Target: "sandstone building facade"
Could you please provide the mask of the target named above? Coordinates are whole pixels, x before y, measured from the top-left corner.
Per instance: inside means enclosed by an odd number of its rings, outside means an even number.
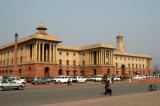
[[[18,40],[18,34],[15,34],[15,39],[13,42],[0,46],[0,76],[5,76],[9,75],[18,76],[32,77],[37,76],[43,76],[43,77],[63,75],[99,75],[107,73],[107,74],[119,76],[126,74],[131,75],[139,74],[148,75],[152,73],[152,60],[151,56],[144,54],[137,54],[129,53],[125,52],[124,45],[123,36],[120,32],[117,36],[116,41],[117,47],[115,48],[109,44],[95,44],[83,46],[71,46],[62,44],[57,38],[56,36],[52,35],[48,35],[46,32],[47,28],[41,23],[37,28],[37,32],[34,34]]]

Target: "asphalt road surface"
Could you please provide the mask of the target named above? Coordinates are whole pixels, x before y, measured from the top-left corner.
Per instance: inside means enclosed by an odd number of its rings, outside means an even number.
[[[55,86],[42,88],[32,89],[27,89],[20,91],[21,90],[4,91],[0,91],[0,106],[34,106],[46,104],[52,104],[61,102],[74,101],[89,99],[108,97],[111,97],[108,95],[103,95],[104,91],[104,84],[99,83],[89,84],[91,83],[87,83],[83,84],[73,84],[72,86],[68,87],[66,85],[57,87]],[[120,83],[115,83],[110,86],[112,86],[113,94],[112,96],[123,95],[131,94],[136,93],[148,92],[147,89],[150,83],[136,83],[118,82]],[[160,83],[156,83],[157,86],[159,91]]]

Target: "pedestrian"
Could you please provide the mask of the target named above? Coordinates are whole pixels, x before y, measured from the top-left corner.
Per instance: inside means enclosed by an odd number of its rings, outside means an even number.
[[[111,97],[112,93],[112,90],[110,84],[110,82],[108,80],[105,85],[105,91],[104,95],[106,95],[108,93],[109,93]]]
[[[71,81],[69,76],[67,83],[67,86],[71,86],[71,84],[72,86]]]
[[[114,76],[112,76],[111,79],[112,84],[113,84],[114,78]]]
[[[110,76],[109,81],[109,83],[112,83],[112,78]]]

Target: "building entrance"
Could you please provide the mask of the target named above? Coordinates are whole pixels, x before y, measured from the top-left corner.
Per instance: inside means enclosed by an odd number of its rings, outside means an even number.
[[[125,75],[125,65],[122,65],[121,68],[121,75]]]
[[[59,73],[57,74],[62,75],[63,75],[63,73],[62,69],[59,69]]]
[[[93,74],[96,75],[97,75],[97,73],[96,69],[93,69]]]
[[[45,70],[45,77],[49,77],[49,67],[46,67]]]

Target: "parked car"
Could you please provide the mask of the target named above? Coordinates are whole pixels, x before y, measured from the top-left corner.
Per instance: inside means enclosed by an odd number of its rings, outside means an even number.
[[[72,81],[72,77],[68,76],[61,75],[54,78],[54,80],[55,83],[64,83],[68,82],[68,80]]]
[[[93,76],[92,80],[95,81],[102,81],[102,79],[103,75],[96,75],[94,76]]]
[[[9,81],[13,81],[17,83],[25,84],[27,82],[25,80],[17,77],[10,76],[6,76],[2,79],[7,79]]]
[[[86,82],[87,78],[86,78],[82,76],[73,76],[73,78],[72,82]]]
[[[23,85],[25,84],[20,83],[16,83],[16,82],[12,80],[10,81],[6,79],[4,79],[0,81],[0,90],[5,90],[12,89],[16,89],[23,90],[25,86]]]
[[[3,78],[3,76],[0,76],[0,80],[4,79]]]
[[[135,76],[131,77],[134,79],[141,79],[145,78],[141,75],[137,75]]]
[[[26,78],[22,76],[19,76],[18,79],[20,79],[25,85],[26,81]]]
[[[114,81],[120,81],[122,79],[119,77],[114,77]]]
[[[34,77],[31,81],[31,83],[36,85],[37,84],[46,84],[47,82],[44,77]]]
[[[22,79],[15,77],[11,77],[10,80],[12,80],[16,82],[16,83],[20,83],[25,84],[27,82],[23,79]]]
[[[45,79],[47,83],[51,83],[54,82],[54,81],[53,77],[49,77],[45,78]]]

